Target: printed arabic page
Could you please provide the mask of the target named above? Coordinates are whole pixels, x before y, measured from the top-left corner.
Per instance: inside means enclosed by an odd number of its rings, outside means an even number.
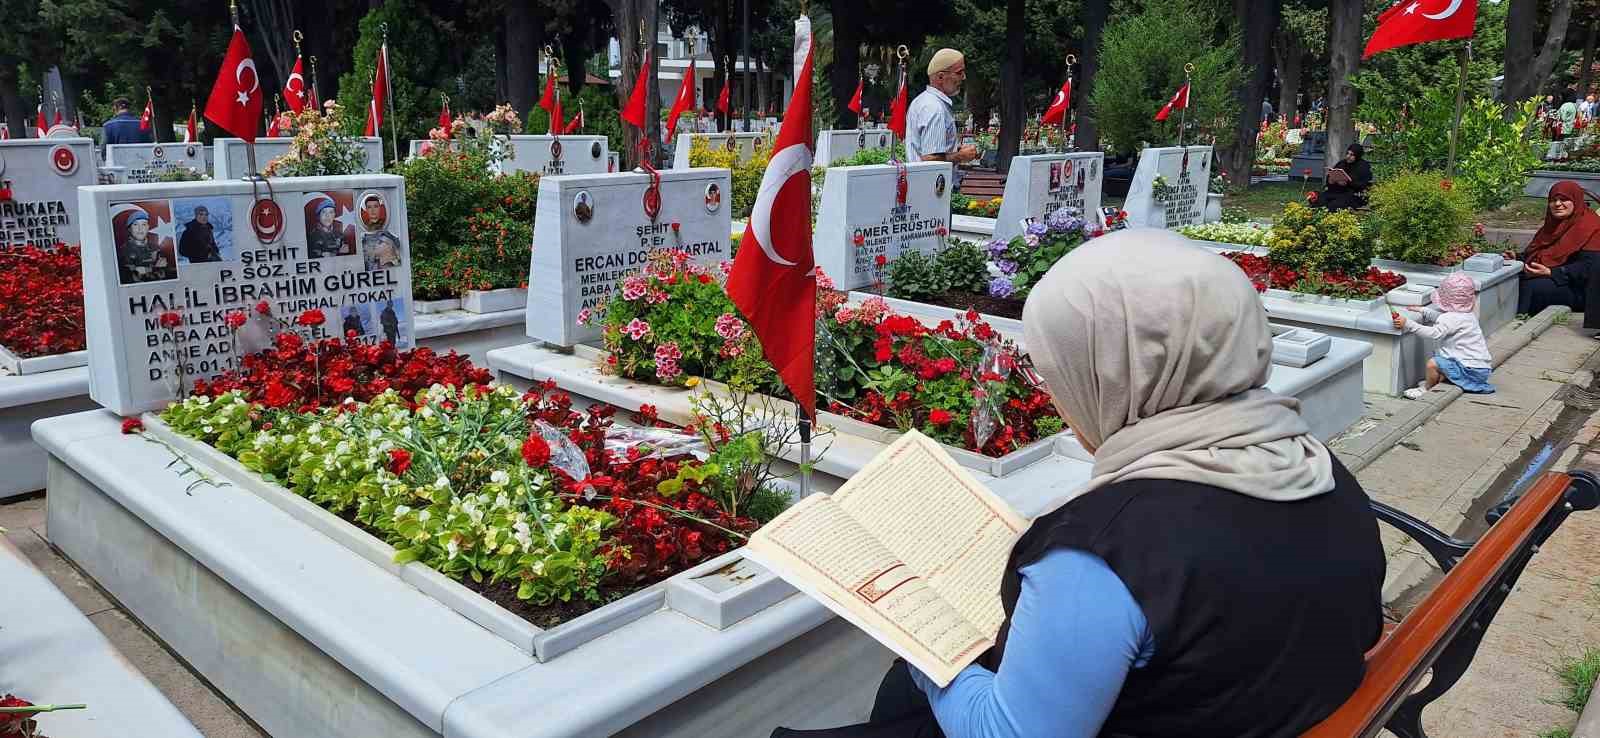
[[[835,502],[907,565],[927,578],[929,585],[962,614],[964,618],[988,638],[994,638],[1004,618],[998,589],[1012,546],[1029,525],[938,446],[936,442],[917,432],[907,433],[833,495]]]

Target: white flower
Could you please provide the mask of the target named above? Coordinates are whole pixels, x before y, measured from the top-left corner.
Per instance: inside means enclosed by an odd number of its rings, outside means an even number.
[[[513,526],[515,540],[519,543],[523,550],[529,550],[532,546],[532,542],[531,529],[525,520],[518,520]]]
[[[376,428],[368,430],[367,438],[370,440],[377,440],[382,436],[381,431]]]
[[[395,520],[398,520],[413,510],[411,508],[405,505],[398,505],[393,512],[393,516]]]
[[[349,453],[351,449],[351,447],[348,441],[341,441],[335,446],[334,453],[337,455],[345,455]]]
[[[205,433],[210,434],[214,432],[214,427],[208,424],[202,427],[202,431]]]
[[[432,418],[434,414],[431,406],[425,406],[420,409],[418,413],[420,417],[427,418]]]
[[[431,513],[428,509],[424,509],[419,512],[418,517],[419,522],[427,522],[431,517]]]
[[[413,431],[411,426],[408,425],[403,427],[400,431],[401,434],[405,439],[410,440],[413,434]]]
[[[510,476],[506,471],[498,469],[491,473],[491,482],[495,484],[504,485],[510,483]]]
[[[451,538],[446,544],[447,551],[449,560],[453,560],[459,553],[459,546],[455,538]]]
[[[495,499],[493,506],[496,509],[504,509],[510,507],[510,500],[504,492],[500,492]]]

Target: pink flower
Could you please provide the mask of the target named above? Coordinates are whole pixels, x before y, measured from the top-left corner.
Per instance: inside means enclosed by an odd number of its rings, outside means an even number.
[[[578,325],[588,325],[593,316],[591,309],[585,308],[580,310],[577,316],[576,321]]]
[[[657,346],[653,356],[656,367],[657,377],[664,381],[670,381],[679,376],[683,373],[676,362],[682,358],[681,351],[675,342],[669,342]]]
[[[816,283],[818,288],[824,290],[835,290],[835,282],[826,274],[820,266],[814,268]]]
[[[666,291],[659,289],[650,289],[645,296],[646,302],[652,305],[660,304],[669,300],[670,296]]]
[[[651,328],[648,323],[637,318],[633,318],[630,322],[622,331],[635,341],[641,340],[651,333]]]
[[[624,300],[629,301],[633,301],[645,296],[649,291],[649,280],[643,276],[634,275],[625,279],[623,284],[622,293]]]
[[[718,317],[715,323],[715,332],[724,339],[735,340],[743,336],[744,324],[739,318],[731,313],[724,313]]]
[[[842,324],[850,322],[855,316],[855,312],[850,307],[841,307],[836,312],[834,317],[837,322]]]

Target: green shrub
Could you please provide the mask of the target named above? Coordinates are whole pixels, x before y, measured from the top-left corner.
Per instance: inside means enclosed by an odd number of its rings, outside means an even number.
[[[1402,174],[1373,186],[1368,200],[1374,212],[1383,257],[1411,263],[1435,264],[1443,260],[1455,245],[1465,238],[1465,230],[1473,217],[1472,197],[1436,172]]]
[[[1238,108],[1236,91],[1244,84],[1237,32],[1217,32],[1232,25],[1219,19],[1212,3],[1191,0],[1142,3],[1142,9],[1106,26],[1098,56],[1100,61],[1091,100],[1100,127],[1101,141],[1120,151],[1136,151],[1148,142],[1157,146],[1176,139],[1180,116],[1190,125],[1189,141],[1231,137]],[[1185,82],[1184,64],[1194,64],[1189,111],[1183,116],[1173,115],[1165,122],[1155,122],[1153,116]]]
[[[413,264],[413,291],[418,299],[442,299],[458,296],[468,290],[516,287],[526,282],[540,175],[529,172],[498,176],[487,174],[490,158],[489,148],[459,137],[448,150],[441,145],[430,155],[410,158],[393,167],[406,181],[407,208]]]
[[[948,245],[935,256],[934,263],[935,271],[945,290],[953,290],[972,293],[985,293],[990,278],[987,266],[987,256],[981,247],[972,242],[956,239],[952,239]]]
[[[886,277],[888,292],[893,297],[917,301],[925,300],[944,291],[944,287],[937,270],[934,259],[918,251],[906,251],[888,265]]]
[[[1285,266],[1300,272],[1332,272],[1350,275],[1365,273],[1374,255],[1374,243],[1356,215],[1349,211],[1331,212],[1292,202],[1287,205],[1268,236],[1269,258],[1273,264]]]

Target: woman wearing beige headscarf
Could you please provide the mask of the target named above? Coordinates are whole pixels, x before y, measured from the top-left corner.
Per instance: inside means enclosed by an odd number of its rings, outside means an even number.
[[[1374,518],[1360,485],[1309,431],[1294,400],[1264,389],[1271,366],[1271,332],[1254,288],[1233,264],[1166,231],[1134,229],[1095,239],[1057,263],[1031,292],[1023,316],[1027,347],[1058,408],[1095,460],[1091,480],[1058,508],[1038,518],[1015,547],[1000,592],[1008,616],[995,648],[942,689],[900,661],[881,685],[870,724],[824,732],[780,731],[775,736],[1088,738],[1095,736],[1291,738],[1329,715],[1358,687],[1363,674],[1363,655],[1380,637],[1384,559]]]

